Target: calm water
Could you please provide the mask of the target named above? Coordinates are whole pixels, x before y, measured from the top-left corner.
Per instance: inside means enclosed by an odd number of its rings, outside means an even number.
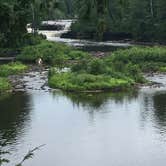
[[[42,144],[47,144],[39,151],[37,151],[35,156],[32,160],[28,160],[24,166],[103,166],[165,166],[166,160],[166,91],[154,90],[144,88],[137,93],[123,94],[112,94],[108,93],[104,94],[66,94],[58,92],[54,93],[37,91],[23,93],[21,92],[0,99],[0,133],[1,139],[8,139],[8,146],[4,147],[11,152],[10,158],[12,163],[6,165],[11,165],[21,160],[24,154],[30,149]]]

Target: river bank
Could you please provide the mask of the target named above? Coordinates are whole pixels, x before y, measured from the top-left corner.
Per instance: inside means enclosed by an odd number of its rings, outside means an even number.
[[[28,66],[28,70],[25,72],[18,75],[12,75],[8,77],[10,84],[11,82],[12,88],[12,93],[21,92],[35,91],[44,92],[48,92],[59,91],[59,89],[53,89],[49,87],[48,82],[49,65],[45,66],[29,65]],[[149,82],[148,84],[137,84],[133,90],[145,88],[160,89],[165,88],[166,86],[166,82],[165,77],[166,79],[166,74],[162,73],[145,73],[144,76]],[[100,93],[104,91],[99,90],[90,90],[88,91],[81,91],[84,93]],[[114,89],[114,92],[118,92],[119,90]]]
[[[29,33],[29,35],[33,42],[30,44],[23,47],[20,52],[15,59],[26,63],[35,63],[37,59],[41,58],[44,63],[49,65],[48,80],[48,85],[55,89],[60,89],[66,91],[75,91],[79,92],[84,91],[122,91],[134,88],[147,84],[147,80],[144,78],[143,73],[147,73],[164,72],[166,71],[166,58],[165,60],[166,48],[164,47],[133,47],[132,45],[128,45],[128,43],[104,42],[85,41],[81,40],[80,41],[79,45],[84,47],[89,46],[92,48],[96,47],[98,49],[95,51],[88,51],[88,52],[80,50],[77,46],[71,45],[72,41],[68,40],[67,44],[61,43],[56,40],[52,40],[55,42],[47,41],[48,40],[50,40],[50,34],[54,36],[54,38],[59,39],[62,34],[69,31],[72,21],[68,21],[64,22],[63,21],[58,23],[64,27],[64,29],[60,31],[56,31],[45,33],[47,36],[47,40],[42,37],[45,31],[39,31],[42,35],[31,36]],[[103,47],[114,47],[114,51],[109,52],[101,51],[99,49]],[[58,68],[62,69],[67,67],[70,71],[58,73]],[[39,72],[37,68],[35,70],[31,69],[33,73]],[[41,73],[36,73],[39,75]],[[14,85],[18,83],[14,83]]]
[[[85,165],[100,166],[104,163],[105,166],[114,165],[118,162],[119,166],[127,166],[126,161],[134,166],[143,165],[150,166],[164,165],[166,152],[166,144],[165,140],[166,132],[165,124],[166,120],[166,105],[165,101],[166,95],[166,91],[158,89],[146,88],[135,93],[92,93],[94,94],[76,93],[48,92],[35,90],[24,92],[16,92],[0,100],[0,141],[8,140],[7,145],[3,149],[11,152],[10,154],[2,155],[12,161],[7,165],[12,166],[16,164],[23,158],[27,151],[39,145],[46,144],[43,148],[36,152],[34,158],[26,161],[25,166],[34,166],[38,165],[43,166],[47,165],[50,166],[54,163],[60,166],[68,165],[69,166]],[[95,161],[99,156],[99,162]],[[122,156],[120,160],[118,156]],[[110,155],[115,157],[110,157]]]
[[[48,86],[54,89],[61,89],[62,91],[77,92],[94,92],[109,91],[113,92],[122,91],[126,91],[137,88],[144,85],[149,84],[148,80],[144,77],[143,73],[155,73],[157,72],[162,73],[166,73],[166,59],[165,55],[166,51],[165,47],[135,47],[123,50],[118,50],[107,54],[107,56],[103,55],[93,55],[87,52],[81,51],[66,45],[43,40],[38,44],[30,46],[26,46],[22,51],[16,58],[16,59],[21,61],[25,63],[36,63],[37,59],[41,58],[44,64],[48,64],[47,69],[33,66],[29,66],[28,74],[27,79],[31,80],[31,84],[36,81],[32,79],[35,75],[39,75],[39,81],[41,76],[45,78],[43,79],[48,79]],[[20,63],[8,63],[10,64],[0,66],[1,70],[0,75],[2,77],[10,76],[10,80],[16,89],[24,89],[26,80],[20,85],[17,81],[17,77],[12,75],[19,74],[27,68],[26,66]],[[28,87],[34,89],[41,89],[43,85],[39,85],[39,87]],[[70,69],[64,72],[60,70],[64,68]],[[42,75],[46,71],[47,76]],[[42,82],[45,80],[41,80]]]

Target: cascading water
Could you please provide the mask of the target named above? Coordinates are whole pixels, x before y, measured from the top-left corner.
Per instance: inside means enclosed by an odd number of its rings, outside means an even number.
[[[103,51],[107,50],[108,51],[113,50],[120,47],[124,48],[132,46],[130,43],[126,42],[114,42],[110,41],[104,42],[98,42],[90,40],[74,39],[65,38],[61,38],[61,35],[69,31],[70,31],[71,25],[75,20],[59,20],[55,21],[43,21],[43,24],[46,24],[53,25],[53,24],[65,26],[63,30],[55,31],[41,30],[38,32],[47,36],[47,40],[52,41],[58,42],[65,43],[72,46],[81,48],[85,48],[90,51]],[[31,29],[28,29],[29,32],[31,32]]]

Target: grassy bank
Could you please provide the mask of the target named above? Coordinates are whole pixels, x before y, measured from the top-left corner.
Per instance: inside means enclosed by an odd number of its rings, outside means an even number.
[[[53,76],[50,77],[49,81],[49,85],[54,88],[66,90],[64,91],[109,91],[107,90],[115,91],[124,90],[130,87],[134,84],[134,81],[131,79],[118,79],[103,75],[95,75],[84,73],[80,74],[69,72],[65,72],[67,73],[54,73]]]
[[[129,63],[137,65],[140,70],[144,72],[154,72],[163,70],[166,66],[166,47],[135,47],[128,49],[124,50],[120,50],[113,53],[110,59],[113,63],[119,63],[119,66],[123,66],[122,67]]]
[[[90,55],[89,53],[77,50],[69,46],[59,43],[51,42],[41,39],[40,42],[36,42],[36,44],[29,45],[24,47],[21,52],[17,57],[18,60],[25,62],[35,62],[38,58],[42,58],[43,62],[51,65],[51,67],[48,79],[49,79],[49,86],[53,88],[61,89],[67,91],[118,91],[129,89],[133,87],[138,84],[143,84],[147,82],[143,76],[143,72],[166,72],[166,47],[135,47],[123,50],[119,50],[111,53],[107,56],[102,58],[97,58]],[[27,69],[24,64],[17,63],[0,66],[0,76],[6,77],[12,74],[17,74]],[[65,67],[69,67],[71,71],[64,72],[60,72],[56,69],[60,68],[64,68]]]
[[[0,65],[0,93],[3,93],[11,90],[12,88],[12,86],[9,81],[7,77],[11,75],[19,74],[20,73],[24,72],[27,68],[27,66],[19,62],[15,62],[11,63],[2,65]]]
[[[108,56],[103,58],[96,58],[92,57],[88,59],[87,58],[79,59],[76,63],[72,64],[70,71],[66,72],[60,72],[53,68],[50,70],[49,79],[49,85],[53,88],[61,89],[67,91],[94,91],[98,90],[107,91],[115,91],[120,90],[118,91],[129,89],[136,86],[133,85],[148,83],[143,76],[143,72],[154,72],[159,71],[165,72],[166,66],[166,47],[145,47],[147,48],[139,47],[135,47],[129,49],[123,50],[119,50],[112,53]]]
[[[0,94],[4,92],[9,91],[11,88],[11,86],[8,80],[8,79],[0,77]]]
[[[27,66],[19,62],[13,62],[15,63],[3,64],[5,65],[0,65],[0,77],[6,77],[10,75],[18,74],[25,71],[27,68]]]

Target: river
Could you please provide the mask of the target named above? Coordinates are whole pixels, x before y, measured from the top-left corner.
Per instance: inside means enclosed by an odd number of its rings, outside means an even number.
[[[11,166],[20,161],[27,151],[39,145],[45,144],[46,145],[36,152],[34,158],[25,162],[24,166],[51,166],[55,165],[60,166],[108,166],[112,165],[117,166],[157,166],[165,166],[166,146],[166,89],[154,88],[155,89],[143,88],[137,92],[121,94],[113,94],[109,93],[99,94],[67,94],[60,92],[47,92],[40,90],[36,90],[24,92],[18,92],[0,100],[0,137],[8,141],[8,145],[3,149],[10,151],[11,155],[6,155],[11,161]]]
[[[24,91],[18,89],[16,92],[11,95],[0,98],[0,141],[7,140],[7,144],[3,149],[11,152],[5,156],[12,162],[5,165],[12,166],[20,161],[29,150],[37,146],[45,144],[40,150],[36,152],[34,157],[23,164],[27,166],[114,166],[165,166],[166,157],[166,82],[165,75],[155,75],[155,81],[153,76],[147,76],[149,80],[162,83],[161,87],[154,86],[148,87],[143,87],[136,92],[122,93],[94,93],[90,94],[82,93],[64,93],[60,91],[53,91],[47,87],[36,89],[36,86],[44,87],[43,77],[47,74],[47,69],[44,76],[40,71],[33,73],[31,72],[22,78],[25,82],[25,87]]]
[[[112,41],[101,42],[97,42],[92,40],[84,40],[64,38],[61,38],[61,35],[64,33],[66,33],[71,30],[70,29],[71,25],[74,20],[60,20],[56,21],[43,21],[43,23],[46,23],[51,25],[57,23],[55,24],[63,25],[64,27],[64,29],[59,31],[39,31],[39,33],[40,33],[47,36],[47,40],[51,41],[64,43],[74,47],[76,47],[83,50],[90,51],[110,51],[114,50],[118,48],[124,48],[132,46],[132,44],[128,42]],[[33,31],[29,28],[28,31],[29,32]]]

